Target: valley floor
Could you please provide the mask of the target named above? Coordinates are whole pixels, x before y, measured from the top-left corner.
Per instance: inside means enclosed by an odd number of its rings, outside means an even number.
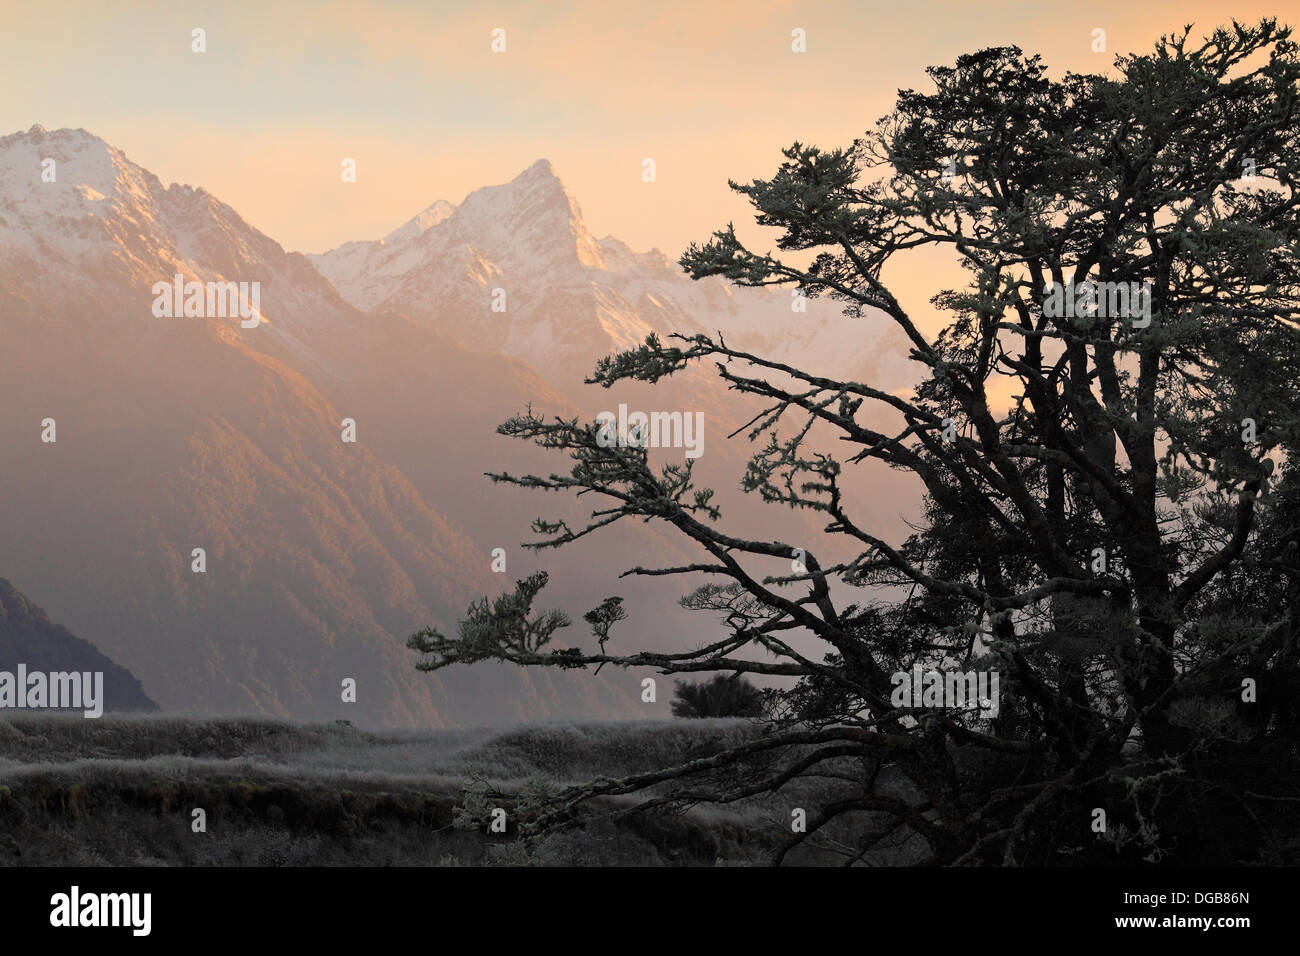
[[[605,776],[616,777],[663,768],[747,738],[759,731],[745,721],[689,720],[524,727],[512,730],[366,732],[347,725],[302,725],[262,719],[199,719],[160,715],[108,716],[101,719],[26,714],[0,719],[0,866],[264,865],[748,865],[764,863],[789,832],[791,793],[728,806],[611,816],[629,804],[610,801],[584,814],[581,826],[540,838],[521,839],[513,825],[504,835],[486,832],[493,803],[515,808],[520,798]],[[199,809],[206,829],[195,832]]]

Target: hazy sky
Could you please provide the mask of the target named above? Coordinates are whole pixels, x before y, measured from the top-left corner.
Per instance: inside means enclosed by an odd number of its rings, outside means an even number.
[[[35,3],[0,0],[0,134],[30,127],[84,127],[112,142],[163,180],[203,185],[289,249],[320,252],[347,240],[381,236],[439,197],[457,203],[473,188],[510,179],[540,156],[551,159],[597,235],[614,234],[639,250],[656,246],[672,256],[730,219],[747,219],[747,205],[726,189],[726,180],[768,175],[779,161],[778,148],[794,139],[826,146],[847,143],[887,111],[898,87],[925,87],[924,67],[980,47],[1011,43],[1042,54],[1052,71],[1105,69],[1116,52],[1149,48],[1158,35],[1194,21],[1198,28],[1270,14],[1300,22],[1300,3],[1098,0],[1084,4],[1037,2],[905,2],[537,3],[177,2]],[[342,158],[356,158],[358,183],[340,182]],[[191,53],[191,29],[206,29],[207,53]],[[490,31],[505,28],[507,52],[490,52]],[[1107,30],[1107,53],[1092,53],[1092,29]],[[806,30],[807,53],[791,52],[791,30]],[[641,182],[641,160],[656,160],[657,183]]]

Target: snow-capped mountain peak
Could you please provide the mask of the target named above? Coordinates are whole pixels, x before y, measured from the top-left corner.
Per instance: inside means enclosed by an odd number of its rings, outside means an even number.
[[[132,163],[121,151],[84,129],[62,129],[51,132],[38,124],[28,130],[0,138],[0,204],[7,215],[17,218],[20,223],[37,223],[40,219],[81,218],[90,212],[86,203],[108,201],[128,205],[146,204],[163,187],[156,177]]]
[[[604,269],[602,246],[585,226],[579,205],[547,159],[539,159],[509,182],[475,189],[457,206],[438,202],[381,240],[350,242],[310,260],[352,304],[369,310],[394,304],[418,317],[423,310],[410,308],[412,301],[452,303],[461,298],[472,312],[480,311],[469,299],[486,303],[484,289],[504,288],[502,276],[510,277],[508,292],[522,306],[526,287],[539,288],[562,278],[564,282],[580,281],[586,269]],[[470,288],[459,288],[463,279],[471,282]],[[487,340],[500,345],[494,333]]]
[[[529,269],[536,267],[553,268],[557,265],[603,267],[598,244],[585,225],[580,208],[575,198],[564,185],[547,159],[539,159],[508,183],[480,188],[470,193],[447,221],[448,228],[444,232],[448,245],[467,244],[494,262]]]
[[[451,216],[456,207],[442,199],[436,201],[400,227],[384,237],[382,241],[386,244],[399,243],[420,236],[429,229]]]
[[[880,339],[887,323],[866,319],[850,325],[835,302],[792,300],[789,290],[737,289],[717,278],[694,283],[660,250],[638,253],[611,235],[597,240],[586,227],[578,202],[546,159],[539,159],[507,183],[477,189],[443,219],[420,231],[405,226],[390,235],[395,241],[352,242],[310,260],[357,308],[401,311],[419,323],[437,328],[469,348],[498,350],[525,360],[557,381],[581,382],[599,356],[640,345],[648,334],[726,330],[730,342],[777,354],[827,375],[858,377],[872,372],[878,385],[881,360],[897,345]]]
[[[258,282],[261,319],[276,327],[275,335],[285,336],[355,314],[306,262],[248,224],[239,214],[204,189],[182,184],[165,185],[152,173],[131,161],[124,152],[83,128],[48,131],[40,126],[0,138],[0,283],[12,294],[55,310],[63,303],[88,297],[148,314],[156,282],[171,282],[176,274],[201,282]]]

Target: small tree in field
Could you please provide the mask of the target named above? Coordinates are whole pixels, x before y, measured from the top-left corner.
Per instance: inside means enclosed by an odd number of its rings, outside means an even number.
[[[819,560],[815,543],[773,541],[726,526],[709,492],[693,485],[690,462],[652,469],[643,448],[603,446],[593,424],[520,415],[499,430],[569,456],[566,473],[493,479],[599,499],[587,528],[538,520],[536,547],[557,547],[627,518],[661,521],[696,544],[700,559],[679,568],[631,568],[628,574],[687,575],[701,582],[684,602],[723,618],[725,634],[694,651],[621,655],[545,647],[556,619],[532,612],[536,580],[495,609],[481,602],[452,638],[430,628],[410,638],[429,669],[487,658],[538,666],[654,666],[667,673],[765,674],[789,678],[767,733],[722,755],[623,780],[604,780],[560,794],[551,817],[558,822],[591,797],[656,787],[651,804],[744,800],[834,767],[843,784],[778,853],[857,814],[849,861],[868,858],[877,844],[910,834],[931,864],[1044,864],[1085,861],[1296,862],[1300,647],[1296,616],[1300,562],[1300,261],[1300,205],[1293,166],[1300,151],[1300,60],[1289,30],[1267,20],[1193,40],[1188,31],[1162,39],[1151,54],[1117,57],[1113,74],[1050,78],[1038,58],[1011,47],[984,50],[929,70],[930,92],[905,91],[874,132],[844,149],[791,145],[773,178],[734,186],[804,265],[749,250],[729,226],[680,258],[687,273],[752,286],[788,285],[845,303],[846,322],[875,309],[905,333],[922,383],[906,396],[737,349],[710,335],[674,336],[601,361],[593,382],[654,381],[707,361],[730,387],[767,403],[748,436],[755,447],[743,487],[767,500],[824,514],[826,535],[854,545],[850,561]],[[866,524],[843,476],[869,459],[912,473],[924,489],[923,517],[906,540],[888,541]],[[947,325],[930,335],[886,283],[886,265],[925,247],[946,250],[965,267],[967,282],[930,300]],[[982,709],[897,694],[899,674],[999,673],[999,707]],[[833,457],[811,446],[827,432],[848,452]]]
[[[739,675],[726,676],[719,673],[705,682],[675,682],[675,694],[670,706],[673,716],[685,718],[739,717],[757,717],[763,714],[763,692]]]

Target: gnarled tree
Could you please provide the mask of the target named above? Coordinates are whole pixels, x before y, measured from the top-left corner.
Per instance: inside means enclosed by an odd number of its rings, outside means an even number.
[[[825,514],[825,534],[855,543],[852,560],[819,561],[816,546],[769,541],[727,527],[709,491],[695,487],[689,463],[653,468],[645,449],[600,442],[597,425],[521,414],[500,431],[568,455],[568,474],[491,477],[523,486],[582,493],[601,502],[584,527],[538,520],[536,548],[557,547],[630,518],[665,522],[699,546],[698,562],[628,574],[701,576],[685,603],[719,615],[726,632],[697,650],[623,655],[547,646],[557,619],[530,616],[541,582],[530,579],[512,600],[478,605],[453,637],[429,629],[410,638],[429,669],[490,657],[532,666],[653,666],[664,672],[751,673],[789,678],[774,723],[747,744],[657,772],[567,790],[548,819],[557,823],[591,797],[647,791],[647,805],[725,802],[770,792],[834,763],[842,786],[809,816],[809,835],[847,814],[871,815],[846,861],[868,858],[875,843],[903,831],[923,843],[925,863],[1041,863],[1095,858],[1192,862],[1294,859],[1298,654],[1295,604],[1300,501],[1294,454],[1300,420],[1300,222],[1293,167],[1300,145],[1300,61],[1288,29],[1266,20],[1193,40],[1189,30],[1163,38],[1150,54],[1118,57],[1110,74],[1050,77],[1039,59],[1014,48],[986,49],[930,71],[931,92],[901,91],[895,110],[855,144],[830,151],[794,143],[773,178],[738,186],[793,259],[750,251],[729,226],[680,258],[687,273],[752,286],[787,285],[844,302],[846,321],[878,309],[907,335],[920,384],[907,397],[730,347],[720,335],[675,336],[601,361],[592,382],[654,381],[710,360],[728,386],[767,403],[747,434],[756,447],[743,486],[768,500]],[[913,473],[924,488],[923,521],[907,540],[888,542],[863,523],[845,475],[868,458]],[[886,264],[929,246],[950,251],[970,280],[933,297],[945,327],[930,335],[881,277]],[[1002,693],[997,715],[896,700],[893,675],[916,667],[999,671]],[[830,433],[851,453],[828,455],[815,443]],[[1096,807],[1108,812],[1104,840],[1095,831]]]

